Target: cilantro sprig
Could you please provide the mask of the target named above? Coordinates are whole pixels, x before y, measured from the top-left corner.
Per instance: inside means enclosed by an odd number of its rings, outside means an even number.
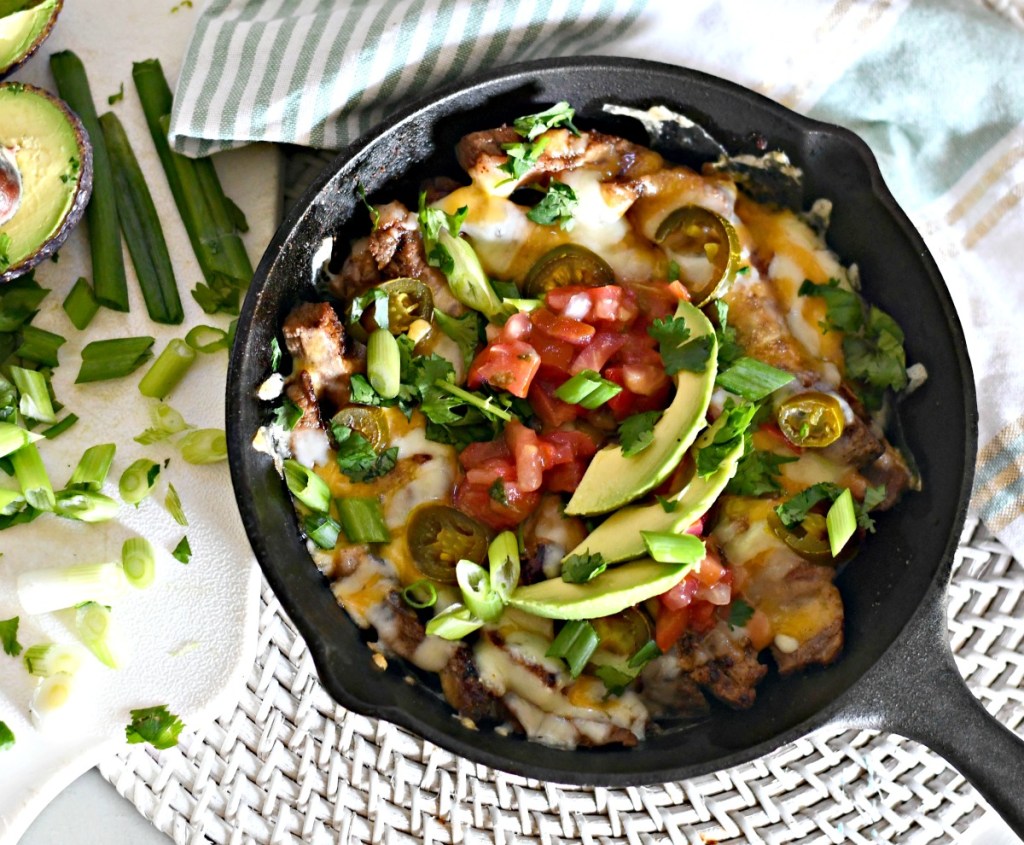
[[[162,750],[174,747],[184,726],[179,717],[169,711],[166,704],[130,711],[132,721],[126,728],[126,739],[129,744],[150,743],[154,748]]]
[[[378,454],[369,439],[359,432],[345,425],[332,423],[331,430],[337,444],[336,461],[339,468],[351,481],[358,483],[370,481],[385,475],[395,468],[398,458],[398,447],[389,447]]]
[[[775,508],[775,512],[785,527],[792,528],[800,524],[817,504],[824,502],[833,503],[846,489],[831,482],[819,482],[807,488]],[[858,526],[869,532],[874,532],[875,528],[874,520],[869,516],[869,511],[885,500],[886,492],[883,485],[866,490],[863,502],[859,503],[854,499],[854,508]]]
[[[571,187],[563,183],[552,180],[542,200],[527,212],[527,218],[538,225],[553,226],[558,224],[562,230],[567,231],[571,230],[575,223],[573,216],[578,205],[577,195]]]
[[[15,657],[19,655],[22,650],[22,646],[17,639],[17,634],[20,618],[14,617],[11,619],[0,621],[0,644],[2,644],[3,650],[7,655]]]
[[[650,446],[654,441],[653,429],[661,415],[661,411],[650,411],[632,415],[621,422],[618,429],[623,457],[632,457]]]
[[[787,456],[763,450],[755,450],[745,453],[738,464],[736,473],[726,486],[726,492],[735,495],[755,497],[776,494],[782,490],[778,480],[781,465],[798,460],[797,456]]]
[[[566,583],[586,583],[605,571],[607,564],[600,553],[593,554],[572,554],[563,562],[561,576]]]
[[[560,101],[548,109],[541,112],[520,117],[514,120],[513,127],[518,134],[530,141],[551,128],[564,127],[577,136],[581,134],[572,121],[575,111],[567,101]]]
[[[647,332],[658,341],[660,353],[668,375],[673,375],[681,371],[700,373],[705,371],[710,357],[713,340],[712,335],[704,335],[690,340],[690,331],[684,318],[674,317],[662,319],[655,319]]]
[[[759,410],[759,405],[744,403],[739,405],[727,405],[722,414],[724,419],[712,438],[711,442],[696,451],[696,473],[702,478],[708,477],[719,468],[725,457],[736,449],[740,442],[744,442],[752,421]]]

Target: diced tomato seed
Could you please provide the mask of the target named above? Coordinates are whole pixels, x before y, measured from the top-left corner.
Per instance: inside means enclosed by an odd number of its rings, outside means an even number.
[[[589,342],[595,333],[594,327],[578,320],[565,316],[557,315],[545,308],[540,308],[533,312],[531,316],[534,327],[552,337],[577,346],[582,346]]]
[[[695,571],[696,576],[703,585],[708,586],[712,586],[720,581],[726,573],[726,569],[722,566],[717,553],[709,543],[706,555]]]
[[[467,382],[471,388],[476,388],[485,383],[513,394],[521,398],[526,397],[532,380],[541,365],[540,357],[533,347],[521,340],[514,340],[506,343],[498,343],[489,345],[476,356],[470,368]]]
[[[661,604],[670,611],[675,611],[689,606],[696,594],[699,584],[695,577],[688,575],[677,585],[659,596]]]
[[[670,650],[688,629],[689,625],[689,607],[685,607],[672,611],[662,608],[658,614],[655,626],[655,641],[661,651],[666,652]]]
[[[701,516],[687,529],[685,533],[700,537],[703,533],[705,520],[705,516]]]
[[[503,328],[500,336],[501,342],[508,342],[518,340],[523,340],[529,338],[532,327],[531,314],[524,312],[519,312],[508,318]]]
[[[637,394],[645,396],[651,396],[668,386],[668,379],[663,366],[650,364],[625,364],[622,368],[624,382],[627,389]]]
[[[551,309],[557,312],[562,312],[566,307],[573,296],[581,293],[586,294],[589,289],[583,286],[565,286],[550,290],[545,297],[546,306]]]
[[[627,343],[628,337],[622,334],[616,334],[609,332],[598,332],[587,346],[581,349],[572,362],[569,369],[570,373],[575,374],[587,369],[599,372],[611,358],[616,353]]]

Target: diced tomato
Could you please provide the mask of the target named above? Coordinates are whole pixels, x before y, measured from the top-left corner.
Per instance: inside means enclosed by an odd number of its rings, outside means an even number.
[[[631,333],[623,336],[624,342],[615,358],[615,363],[660,367],[664,371],[664,363],[651,337],[649,341],[644,339],[645,336]]]
[[[662,653],[669,651],[688,629],[690,612],[687,606],[674,611],[661,608],[658,613],[655,628],[655,641]]]
[[[559,371],[567,372],[577,351],[573,345],[563,340],[558,339],[538,330],[534,332],[531,338],[531,344],[540,356],[542,366],[546,366]]]
[[[626,344],[628,339],[627,335],[608,332],[598,332],[590,343],[579,351],[568,370],[574,375],[587,369],[599,372],[611,358],[615,354]]]
[[[531,493],[540,489],[543,482],[543,474],[544,466],[537,434],[515,418],[506,424],[504,434],[515,460],[516,474],[516,481],[520,489],[525,493]]]
[[[505,343],[517,340],[524,340],[530,338],[532,327],[532,322],[530,314],[523,312],[518,312],[510,317],[506,322],[500,334],[500,341]]]
[[[615,321],[619,319],[619,310],[624,301],[625,290],[616,284],[588,289],[588,294],[591,300],[593,309],[593,319],[598,320]]]
[[[516,472],[514,464],[507,458],[493,458],[467,470],[466,478],[470,483],[489,487],[499,478],[506,481],[516,481]]]
[[[596,454],[598,445],[590,436],[581,431],[562,430],[551,432],[543,435],[542,439],[555,443],[564,444],[572,450],[575,456],[586,458]]]
[[[492,441],[473,442],[466,446],[459,455],[460,464],[467,470],[481,465],[494,459],[504,459],[511,462],[511,453],[506,442],[503,438]]]
[[[754,648],[759,651],[765,648],[771,644],[774,638],[771,622],[768,616],[763,612],[759,610],[755,610],[745,626],[747,633]]]
[[[689,625],[691,629],[699,633],[705,633],[713,628],[717,623],[717,606],[708,602],[698,600],[693,602],[687,610],[690,614]]]
[[[607,406],[618,421],[633,414],[655,410],[661,410],[665,408],[669,391],[669,382],[665,386],[650,396],[644,396],[625,389],[607,402]],[[602,373],[603,377],[625,388],[625,379],[622,366],[605,367]]]
[[[666,318],[674,313],[679,301],[668,285],[660,282],[634,282],[629,285],[629,289],[636,294],[638,306],[647,319],[643,321]]]
[[[464,478],[457,485],[454,492],[453,503],[456,508],[499,531],[514,528],[531,514],[540,502],[540,493],[536,491],[528,493],[522,491],[516,483],[504,481],[504,493],[508,504],[503,504],[492,496],[490,488],[470,483]]]
[[[658,365],[648,364],[625,364],[621,367],[626,388],[634,393],[645,396],[651,396],[668,387],[668,378],[660,361]]]
[[[574,458],[574,454],[572,449],[568,444],[550,441],[545,435],[540,438],[540,450],[545,471],[559,465],[571,462]]]
[[[568,462],[554,467],[545,473],[545,488],[552,492],[562,492],[573,493],[577,488],[586,470],[586,462],[581,459],[575,459]]]
[[[583,346],[590,342],[595,333],[594,327],[584,322],[565,316],[557,315],[545,308],[540,308],[531,313],[531,318],[534,328],[539,330],[553,338],[577,346]]]
[[[689,293],[687,290],[678,279],[671,282],[668,286],[669,291],[680,301],[690,302],[690,297]]]
[[[581,410],[578,406],[567,403],[555,396],[554,392],[557,387],[566,380],[566,375],[556,378],[544,371],[548,368],[542,368],[541,372],[534,380],[529,391],[528,399],[533,410],[536,414],[547,427],[557,427],[576,419]]]
[[[697,591],[699,583],[695,577],[687,576],[674,587],[659,596],[661,604],[670,611],[677,611],[690,605]]]
[[[556,312],[560,313],[564,311],[573,297],[581,293],[586,295],[590,289],[583,286],[565,286],[552,289],[546,293],[545,300],[547,307]]]
[[[476,356],[470,368],[468,383],[471,388],[477,388],[485,383],[524,399],[527,395],[530,385],[540,366],[540,357],[534,348],[521,340],[514,340],[509,342],[489,345]]]
[[[717,551],[708,542],[706,555],[695,571],[696,576],[702,584],[709,587],[714,585],[723,579],[727,571],[720,561]],[[728,582],[731,583],[731,577]]]

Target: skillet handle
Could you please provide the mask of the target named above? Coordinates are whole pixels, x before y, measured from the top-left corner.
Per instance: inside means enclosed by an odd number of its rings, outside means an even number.
[[[948,644],[944,586],[934,586],[899,641],[883,656],[857,686],[852,701],[844,702],[838,718],[846,725],[890,731],[921,742],[944,757],[960,771],[1020,838],[1024,841],[1024,741],[989,714],[966,685],[955,664]]]

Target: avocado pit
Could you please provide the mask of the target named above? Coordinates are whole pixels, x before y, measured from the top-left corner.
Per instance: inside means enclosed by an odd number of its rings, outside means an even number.
[[[12,151],[6,148],[0,148],[0,225],[7,223],[12,219],[20,206],[22,191],[21,175]]]

